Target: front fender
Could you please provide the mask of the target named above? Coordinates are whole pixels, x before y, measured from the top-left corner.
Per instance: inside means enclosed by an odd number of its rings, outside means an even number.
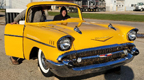
[[[68,52],[66,51],[60,51],[57,47],[57,41],[62,37],[66,35],[68,35],[64,33],[57,30],[44,27],[35,26],[27,25],[24,32],[24,52],[25,58],[29,60],[30,56],[31,49],[34,47],[36,47],[40,49],[41,49],[44,54],[46,59],[51,60],[55,62],[57,62],[57,60],[58,56],[66,52]],[[68,51],[69,51],[74,50],[73,45],[72,48],[69,50]]]

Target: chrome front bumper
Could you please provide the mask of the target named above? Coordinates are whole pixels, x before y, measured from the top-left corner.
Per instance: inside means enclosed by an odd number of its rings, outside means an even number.
[[[73,64],[68,61],[63,60],[62,62],[56,63],[52,61],[48,60],[47,61],[47,65],[53,73],[61,77],[67,77],[78,76],[87,74],[91,73],[95,73],[104,71],[120,66],[125,64],[133,60],[134,56],[139,54],[138,48],[137,50],[135,47],[135,45],[132,50],[130,51],[132,52],[128,52],[126,57],[117,59],[112,61],[102,63],[98,64],[94,64],[83,66],[78,67],[74,66],[72,66]],[[82,60],[85,59],[96,58],[101,56],[95,55],[95,56],[85,57],[81,58]],[[111,53],[112,55],[115,54],[123,52],[124,51],[119,51]],[[58,60],[62,59],[62,57],[68,54],[66,54],[59,56]],[[67,53],[69,54],[67,55],[72,54],[74,51],[71,53]],[[131,44],[131,43],[128,45],[133,45],[135,44]],[[106,47],[107,46],[103,47],[106,48]],[[100,47],[101,49],[103,48],[101,47]],[[124,45],[126,44],[121,44]],[[114,46],[116,45],[111,45]]]
[[[58,64],[60,63],[56,63],[52,61],[48,60],[47,59],[48,64],[47,64],[50,68],[51,72],[52,72],[58,76],[63,77],[70,77],[83,75],[92,73],[96,73],[104,71],[117,67],[125,64],[133,60],[134,56],[133,55],[129,53],[128,56],[119,60],[109,62],[101,64],[97,64],[81,67],[77,67],[73,68],[69,67],[66,65],[62,63]]]

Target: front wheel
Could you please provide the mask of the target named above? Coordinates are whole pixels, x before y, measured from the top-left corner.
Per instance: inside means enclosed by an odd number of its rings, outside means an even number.
[[[42,73],[45,77],[48,77],[52,74],[49,68],[48,67],[47,65],[46,67],[46,60],[44,55],[42,51],[40,50],[42,49],[39,49],[38,54],[38,65]]]

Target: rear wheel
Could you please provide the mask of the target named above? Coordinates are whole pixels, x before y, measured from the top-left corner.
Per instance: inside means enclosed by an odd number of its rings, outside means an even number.
[[[80,12],[83,12],[83,8],[79,9],[82,11]]]
[[[91,12],[91,9],[88,9],[88,12]]]
[[[93,9],[93,12],[96,12],[96,9]]]
[[[85,11],[88,12],[88,8],[86,8]]]
[[[96,12],[99,12],[99,9],[97,7]]]
[[[97,9],[100,11],[98,12],[101,12],[101,8]]]
[[[69,12],[72,12],[71,8],[70,10],[69,8]]]
[[[106,12],[106,10],[107,9],[103,8],[103,11]]]
[[[71,9],[72,14],[74,11],[74,9]]]
[[[44,55],[42,51],[40,50],[42,49],[39,49],[38,54],[38,65],[41,71],[44,76],[48,77],[52,74],[48,66],[46,66],[46,60]]]

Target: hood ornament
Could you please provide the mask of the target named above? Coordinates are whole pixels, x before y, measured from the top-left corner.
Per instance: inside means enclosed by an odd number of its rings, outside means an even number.
[[[74,28],[74,31],[78,32],[79,34],[83,34],[82,33],[77,26]]]
[[[116,30],[116,28],[112,26],[111,22],[108,26],[108,28],[115,30]]]

